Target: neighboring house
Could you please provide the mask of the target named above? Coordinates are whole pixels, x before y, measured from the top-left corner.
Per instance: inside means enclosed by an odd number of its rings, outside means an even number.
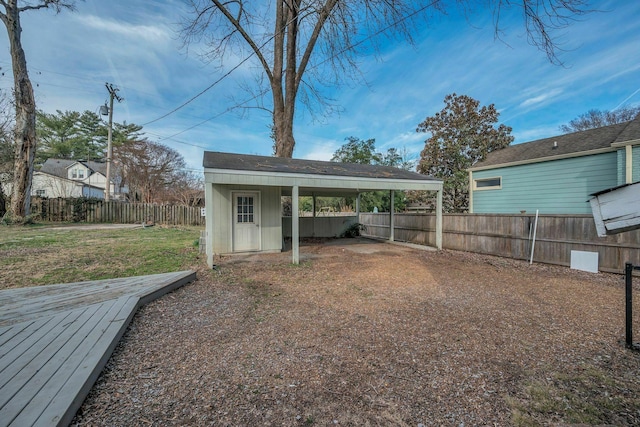
[[[633,121],[514,145],[489,153],[484,161],[478,163],[469,169],[470,213],[535,213],[537,209],[542,214],[592,214],[589,200],[593,194],[616,186],[640,181],[640,114]]]
[[[294,265],[299,261],[299,237],[303,236],[298,204],[299,196],[342,196],[359,197],[359,192],[382,190],[391,191],[391,201],[395,190],[437,191],[437,206],[433,240],[438,248],[442,248],[442,181],[425,175],[392,167],[305,160],[214,152],[205,152],[203,161],[205,180],[206,247],[208,265],[212,268],[215,255],[243,252],[279,251],[283,249],[284,235],[292,235],[292,251]],[[292,216],[285,226],[282,214],[282,196],[292,196]],[[333,231],[333,235],[338,235],[347,224],[341,218]],[[394,213],[391,208],[389,240],[393,240]],[[356,205],[356,214],[351,221],[358,221],[359,204]],[[331,219],[313,217],[310,221],[322,221]]]
[[[32,196],[55,198],[59,197],[64,198],[87,197],[104,198],[106,183],[106,164],[101,162],[68,160],[64,159],[47,159],[39,171],[34,172],[31,192]],[[117,175],[111,181],[110,187],[111,195],[114,199],[121,198],[126,192],[126,188],[122,189],[114,183],[121,181]]]

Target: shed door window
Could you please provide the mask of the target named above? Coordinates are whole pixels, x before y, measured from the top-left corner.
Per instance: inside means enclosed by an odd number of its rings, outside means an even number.
[[[254,197],[250,196],[237,196],[237,223],[254,223]]]

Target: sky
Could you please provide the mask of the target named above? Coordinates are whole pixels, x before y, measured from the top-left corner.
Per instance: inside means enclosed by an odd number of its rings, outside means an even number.
[[[471,96],[484,105],[494,104],[500,113],[499,122],[511,127],[516,144],[561,134],[558,127],[592,109],[607,110],[640,105],[640,1],[593,1],[598,11],[581,17],[553,35],[561,50],[557,53],[563,65],[552,64],[544,53],[528,43],[524,25],[516,12],[501,18],[501,38],[496,40],[491,10],[478,9],[465,16],[456,10],[432,14],[415,32],[413,41],[381,39],[378,52],[369,52],[359,59],[360,78],[336,88],[323,88],[324,93],[340,109],[339,113],[312,115],[299,106],[294,126],[295,158],[329,160],[347,137],[374,138],[379,152],[395,147],[417,160],[428,135],[416,132],[417,124],[444,108],[444,97],[452,93]],[[124,100],[113,107],[114,121],[141,124],[147,138],[162,143],[182,153],[190,170],[201,171],[204,150],[245,154],[272,155],[271,116],[261,109],[238,110],[231,107],[252,97],[242,89],[252,79],[254,67],[247,62],[232,70],[244,57],[230,56],[222,61],[222,68],[203,62],[204,43],[193,43],[186,49],[180,37],[181,22],[190,16],[184,0],[88,0],[77,3],[75,12],[32,11],[22,14],[22,39],[38,108],[50,114],[56,111],[95,111],[109,99],[106,82],[116,86]],[[13,85],[7,35],[0,34],[0,88],[10,91]],[[186,106],[166,115],[194,97]]]

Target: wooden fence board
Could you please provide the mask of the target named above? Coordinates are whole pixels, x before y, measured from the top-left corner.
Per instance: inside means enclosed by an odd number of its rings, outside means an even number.
[[[570,266],[571,250],[597,252],[599,257],[599,270],[608,272],[623,273],[625,262],[640,264],[640,230],[635,230],[604,237],[598,237],[593,218],[589,215],[539,215],[534,254],[534,261],[538,262]],[[535,215],[475,214],[443,214],[443,248],[448,249],[482,253],[518,259],[529,259],[531,252],[533,227],[535,222]],[[394,239],[425,245],[435,246],[435,215],[424,213],[395,214]],[[382,238],[389,238],[389,213],[360,213],[360,220],[366,227],[364,234]]]
[[[143,203],[130,203],[119,201],[88,200],[75,204],[73,199],[43,199],[33,197],[31,214],[41,220],[55,222],[66,222],[70,221],[92,223],[136,223],[149,222],[172,225],[204,225],[205,219],[200,214],[200,207],[180,205],[162,205]]]

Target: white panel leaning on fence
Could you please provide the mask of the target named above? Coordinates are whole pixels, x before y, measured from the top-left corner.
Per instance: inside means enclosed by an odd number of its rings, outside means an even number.
[[[601,191],[593,194],[593,198],[589,200],[591,205],[594,219],[598,235],[600,237],[640,228],[640,182],[628,184]]]

